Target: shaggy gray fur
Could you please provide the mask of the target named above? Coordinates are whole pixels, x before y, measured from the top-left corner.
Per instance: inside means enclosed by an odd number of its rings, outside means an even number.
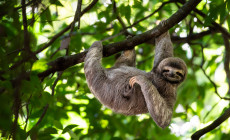
[[[127,115],[133,115],[145,113],[149,112],[151,116],[158,126],[164,128],[169,125],[171,120],[173,109],[176,99],[176,90],[178,86],[184,79],[186,77],[187,71],[186,65],[182,59],[173,57],[173,47],[171,42],[169,33],[167,32],[159,36],[156,40],[155,57],[153,70],[151,72],[147,72],[140,70],[135,67],[135,50],[130,50],[124,51],[122,55],[118,59],[113,67],[108,69],[103,68],[101,64],[103,46],[101,42],[99,41],[94,42],[89,50],[85,59],[85,63],[84,68],[87,81],[90,90],[101,103],[115,112]],[[132,87],[129,82],[131,78],[134,78],[136,84]]]

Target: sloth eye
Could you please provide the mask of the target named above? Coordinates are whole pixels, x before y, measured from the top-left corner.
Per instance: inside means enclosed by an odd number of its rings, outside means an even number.
[[[183,74],[179,72],[177,72],[175,73],[181,77],[183,77]]]
[[[163,70],[163,72],[169,72],[169,70]]]

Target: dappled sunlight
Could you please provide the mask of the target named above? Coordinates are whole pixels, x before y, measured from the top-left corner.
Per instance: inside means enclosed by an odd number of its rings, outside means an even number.
[[[229,91],[230,79],[227,74],[229,73],[229,57],[230,18],[229,14],[230,6],[230,0],[218,1],[212,0],[187,0],[188,7],[182,1],[164,0],[159,1],[143,0],[129,0],[125,1],[99,0],[70,1],[60,0],[13,0],[9,1],[3,0],[0,4],[0,110],[0,140],[10,139],[17,140],[23,139],[54,140],[108,140],[112,139],[123,140],[147,139],[166,140],[190,140],[192,135],[204,128],[208,131],[198,137],[204,140],[227,140],[230,136],[229,102],[230,98]],[[115,113],[99,102],[91,92],[87,84],[84,69],[84,61],[87,51],[94,41],[103,40],[103,66],[108,69],[115,63],[118,54],[127,49],[135,47],[137,68],[148,72],[152,69],[155,56],[155,47],[153,43],[163,30],[169,30],[173,45],[174,56],[181,58],[186,62],[188,73],[185,82],[177,88],[177,98],[170,125],[164,129],[159,128],[148,113],[128,116]],[[168,20],[164,26],[157,26],[163,19]],[[218,118],[222,118],[222,124],[213,124]],[[214,130],[208,128],[211,123],[215,126]],[[103,88],[102,84],[95,88]],[[135,95],[131,95],[127,100],[131,99]],[[77,8],[81,2],[81,9]],[[114,98],[109,100],[114,103]],[[221,117],[225,113],[225,118]],[[124,96],[119,94],[115,96]]]

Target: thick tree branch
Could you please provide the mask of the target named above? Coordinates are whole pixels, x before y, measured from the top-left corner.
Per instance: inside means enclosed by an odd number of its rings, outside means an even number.
[[[230,108],[229,108],[223,113],[225,114],[223,114],[218,118],[211,124],[204,128],[196,132],[191,136],[192,140],[199,140],[200,137],[205,134],[209,132],[217,127],[226,120],[230,117]]]
[[[165,32],[178,23],[182,20],[198,5],[201,0],[191,0],[186,3],[174,14],[168,19],[167,18],[165,26],[159,25],[152,29],[143,33],[133,37],[127,40],[110,44],[103,46],[103,51],[104,57],[112,55],[126,49],[130,49],[137,45],[138,45],[156,37]],[[84,52],[76,54],[71,56],[67,56],[59,58],[50,63],[49,63],[52,67],[49,69],[39,74],[39,77],[45,77],[52,73],[57,72],[55,71],[60,71],[64,70],[69,67],[82,62],[84,61],[84,58],[87,52],[88,51],[84,51]]]

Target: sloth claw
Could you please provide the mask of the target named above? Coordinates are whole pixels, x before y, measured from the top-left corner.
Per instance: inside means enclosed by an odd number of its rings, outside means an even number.
[[[133,88],[133,87],[137,80],[136,81],[136,77],[132,77],[131,79],[130,77],[129,84],[132,88]]]

